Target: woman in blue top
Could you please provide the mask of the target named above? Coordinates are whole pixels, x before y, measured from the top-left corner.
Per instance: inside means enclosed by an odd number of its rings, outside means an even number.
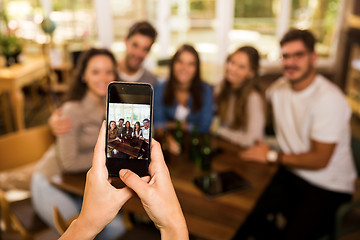
[[[157,135],[163,135],[166,130],[176,129],[178,121],[181,123],[181,128],[185,131],[190,131],[196,126],[200,133],[204,133],[208,132],[212,121],[213,113],[213,96],[212,89],[210,85],[202,81],[200,74],[200,60],[197,51],[190,45],[185,44],[178,49],[172,58],[170,64],[170,75],[168,81],[158,84],[155,89],[154,112],[154,125]],[[176,154],[180,152],[180,147],[171,135],[166,135],[166,139],[170,151]]]

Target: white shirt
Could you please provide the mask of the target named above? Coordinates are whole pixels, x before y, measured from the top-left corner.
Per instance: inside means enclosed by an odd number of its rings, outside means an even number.
[[[144,128],[146,127],[142,127],[142,135],[145,139],[149,139],[150,137],[150,127],[147,129]]]
[[[143,68],[139,68],[139,69],[135,74],[131,75],[129,75],[121,71],[119,71],[119,75],[121,80],[123,80],[127,82],[138,82],[140,78],[144,75],[145,69]]]
[[[180,104],[178,104],[175,111],[175,115],[174,116],[175,120],[177,120],[181,122],[185,122],[190,112],[190,109],[189,108],[184,106]]]
[[[321,75],[317,75],[312,84],[302,91],[293,91],[288,81],[283,77],[270,86],[267,92],[267,97],[271,101],[273,108],[276,134],[280,147],[285,154],[296,154],[309,152],[311,148],[311,140],[327,143],[336,143],[336,146],[329,162],[325,168],[318,170],[309,170],[294,168],[291,170],[297,175],[317,186],[325,189],[338,192],[351,193],[354,191],[354,181],[356,177],[356,172],[351,153],[350,142],[350,123],[351,111],[341,90],[336,86]]]

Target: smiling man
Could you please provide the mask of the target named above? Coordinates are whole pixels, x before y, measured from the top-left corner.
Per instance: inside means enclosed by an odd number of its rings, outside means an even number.
[[[272,84],[267,91],[267,98],[272,105],[276,136],[282,152],[273,151],[265,142],[259,141],[257,145],[248,149],[240,154],[241,158],[266,164],[280,164],[279,170],[268,186],[245,222],[234,237],[234,239],[246,239],[250,236],[260,239],[318,239],[331,231],[335,212],[342,203],[349,201],[354,190],[354,182],[356,174],[350,147],[350,123],[351,111],[341,90],[323,76],[317,73],[315,68],[317,57],[314,48],[316,41],[312,33],[306,30],[293,29],[286,33],[280,43],[281,47],[283,76]],[[283,224],[280,228],[276,216],[280,216],[284,219]]]
[[[130,28],[126,38],[124,40],[126,48],[124,57],[118,62],[119,69],[119,73],[121,80],[131,82],[143,82],[152,84],[154,88],[158,81],[156,76],[151,73],[143,67],[143,62],[149,53],[153,44],[156,39],[157,33],[153,26],[149,22],[143,21],[141,22],[137,22],[133,25]]]
[[[118,61],[118,70],[121,81],[130,82],[148,83],[155,87],[158,82],[158,78],[143,67],[143,62],[149,53],[154,42],[155,42],[157,35],[155,28],[147,21],[140,21],[142,22],[137,22],[130,27],[127,36],[124,41],[126,48],[124,57]],[[58,108],[51,116],[48,122],[52,131],[57,136],[65,135],[72,127],[72,122],[67,118],[61,117],[61,108]]]

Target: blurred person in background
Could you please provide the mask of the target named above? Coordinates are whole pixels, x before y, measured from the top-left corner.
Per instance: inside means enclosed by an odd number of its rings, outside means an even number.
[[[99,128],[105,116],[105,98],[108,84],[115,79],[118,79],[116,68],[116,61],[112,53],[105,49],[96,49],[92,48],[82,54],[74,79],[67,95],[66,101],[63,106],[63,115],[71,120],[73,126],[67,133],[57,137],[56,142],[44,155],[40,161],[35,172],[32,177],[31,190],[33,204],[36,211],[39,215],[47,224],[55,229],[52,213],[52,206],[57,206],[62,215],[66,220],[80,213],[82,199],[80,197],[59,189],[50,183],[50,178],[59,172],[71,173],[88,171],[91,166],[91,161],[98,134]],[[126,230],[120,215],[119,214],[99,236],[98,239],[115,239],[122,235]]]
[[[118,69],[121,81],[132,82],[139,82],[148,83],[155,87],[158,81],[158,77],[146,70],[143,65],[144,60],[148,55],[154,42],[155,42],[157,35],[155,28],[147,21],[140,21],[142,22],[137,22],[130,27],[127,35],[124,40],[125,44],[125,54],[118,62]],[[73,124],[70,119],[62,115],[62,108],[58,108],[51,116],[48,122],[53,133],[57,136],[65,134],[71,129]]]
[[[155,42],[157,35],[155,28],[147,21],[143,21],[141,22],[137,22],[129,28],[128,34],[124,40],[125,46],[125,54],[121,60],[118,63],[120,79],[124,81],[131,82],[141,82],[150,83],[154,88],[158,81],[157,77],[144,68],[143,63],[145,59],[148,55],[154,42]]]
[[[170,75],[168,80],[159,84],[155,87],[154,110],[154,125],[157,136],[163,136],[169,130],[175,130],[180,122],[182,131],[191,132],[195,126],[200,133],[208,133],[212,122],[213,112],[213,92],[210,85],[202,81],[200,73],[200,59],[197,51],[191,45],[183,44],[176,52],[173,56],[170,63]],[[174,154],[180,154],[181,147],[171,134],[166,134],[166,141],[170,152]]]
[[[238,49],[227,57],[224,78],[220,85],[218,93],[216,94],[217,112],[220,121],[220,125],[216,133],[222,138],[242,147],[248,147],[254,144],[257,139],[263,139],[265,123],[265,105],[264,100],[258,88],[256,88],[255,81],[258,76],[260,57],[258,51],[254,48],[250,46],[245,46]]]
[[[234,239],[247,239],[251,236],[256,239],[319,239],[332,231],[336,211],[340,205],[350,200],[353,192],[356,173],[350,146],[350,124],[351,110],[342,92],[337,86],[321,75],[317,73],[315,68],[317,57],[315,50],[316,41],[312,33],[307,30],[292,29],[287,32],[279,43],[281,47],[283,76],[272,84],[267,90],[266,95],[272,106],[277,140],[281,148],[281,152],[274,151],[265,143],[261,141],[241,153],[240,157],[247,160],[266,164],[270,163],[280,165],[279,169],[267,187],[244,223],[234,237]],[[282,219],[283,226],[279,227],[280,222],[275,219]]]

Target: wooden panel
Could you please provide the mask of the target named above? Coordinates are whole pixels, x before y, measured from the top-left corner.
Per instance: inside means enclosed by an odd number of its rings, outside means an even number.
[[[48,126],[41,126],[39,127],[33,127],[35,128],[21,130],[17,132],[8,134],[0,137],[0,152],[1,156],[0,165],[0,171],[8,170],[38,161],[49,147],[54,141],[54,138]]]

